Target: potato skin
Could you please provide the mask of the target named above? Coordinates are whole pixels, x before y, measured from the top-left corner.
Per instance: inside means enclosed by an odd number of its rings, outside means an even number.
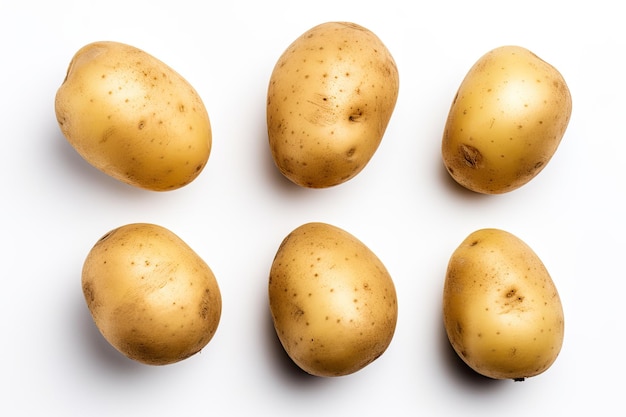
[[[479,59],[469,71],[460,86],[449,111],[442,142],[442,155],[444,164],[451,176],[461,185],[475,192],[487,194],[501,194],[517,189],[532,180],[550,161],[562,140],[571,116],[572,100],[569,89],[562,75],[552,66],[528,50],[518,46],[504,46],[490,51]]]
[[[443,294],[443,315],[446,332],[455,351],[475,371],[490,378],[522,380],[543,373],[553,364],[561,350],[564,334],[564,315],[561,301],[556,287],[543,263],[527,244],[509,232],[497,229],[481,229],[470,234],[452,254],[447,270]]]
[[[81,156],[92,165],[110,176],[133,186],[154,191],[167,191],[182,187],[193,181],[205,167],[211,151],[212,134],[209,116],[199,95],[183,77],[160,60],[135,47],[117,42],[104,41],[91,43],[78,50],[70,62],[66,77],[55,96],[55,113],[62,133]]]
[[[99,330],[107,341],[119,351],[131,359],[150,365],[165,365],[178,362],[195,354],[208,344],[216,332],[221,316],[222,303],[220,291],[216,278],[207,264],[184,242],[176,235],[167,229],[153,224],[138,223],[125,225],[110,231],[99,240],[90,251],[84,263],[82,273],[82,289],[88,307]]]
[[[399,91],[399,76],[395,61],[383,42],[369,30],[351,22],[326,22],[312,28],[296,39],[279,58],[271,75],[267,95],[267,124],[270,148],[275,164],[283,175],[300,186],[314,188],[330,187],[346,182],[361,172],[373,156],[380,144],[394,110]]]
[[[281,243],[271,267],[268,290],[270,310],[278,337],[290,358],[304,371],[314,376],[333,377],[351,374],[363,368],[382,355],[391,342],[396,326],[398,310],[395,286],[387,270],[378,257],[357,238],[338,227],[323,223],[307,223],[293,230]]]

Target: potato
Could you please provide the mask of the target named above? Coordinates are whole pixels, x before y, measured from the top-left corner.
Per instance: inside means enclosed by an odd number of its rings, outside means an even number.
[[[294,183],[304,187],[323,188],[334,186],[350,180],[363,170],[379,147],[395,107],[399,88],[399,76],[395,61],[389,51],[379,38],[369,30],[356,24],[347,22],[327,22],[312,28],[296,39],[279,58],[271,75],[267,95],[266,115],[270,149],[275,163],[281,173]]]
[[[395,287],[390,275],[378,257],[357,238],[338,227],[323,223],[307,223],[295,229],[283,240],[272,263],[269,278],[269,305],[276,332],[288,356],[304,371],[314,376],[327,377],[344,376],[360,370],[381,356],[390,344],[395,330],[398,311]]]
[[[521,380],[541,374],[551,366],[560,352],[564,336],[564,314],[558,291],[545,266],[533,250],[515,235],[499,229],[481,229],[470,234],[452,254],[447,270],[443,294],[443,316],[446,332],[455,351],[474,371],[491,378]]]
[[[133,360],[150,365],[165,365],[175,363],[194,355],[206,346],[216,333],[221,316],[222,300],[217,280],[208,265],[179,237],[164,227],[152,224],[136,223],[119,227],[109,232],[99,239],[90,251],[84,263],[82,274],[82,288],[87,305],[97,327],[106,340],[120,352]]]
[[[183,77],[158,59],[137,48],[117,42],[94,42],[79,49],[71,60],[66,77],[55,96],[55,110],[58,123],[64,136],[82,157],[92,165],[110,176],[128,184],[145,189],[157,191],[173,190],[185,186],[196,178],[207,164],[212,144],[212,133],[208,113],[199,95]]]
[[[572,108],[572,101],[569,89],[562,75],[552,66],[525,48],[514,46],[503,46],[489,52],[480,58],[469,71],[461,84],[450,108],[442,140],[442,153],[444,165],[454,180],[469,190],[486,194],[501,194],[517,189],[530,181],[544,168],[554,155],[564,135],[570,119]]]

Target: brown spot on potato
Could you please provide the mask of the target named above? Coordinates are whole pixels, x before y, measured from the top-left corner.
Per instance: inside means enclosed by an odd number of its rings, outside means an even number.
[[[352,122],[357,122],[362,117],[363,113],[360,109],[356,109],[358,110],[356,111],[349,116],[349,121]]]
[[[474,168],[478,168],[482,163],[483,157],[479,150],[472,146],[466,144],[462,144],[459,148],[461,155],[467,166]]]
[[[84,283],[83,284],[83,290],[84,296],[90,306],[93,302],[94,302],[95,298],[93,287],[93,286],[90,282],[86,282]]]
[[[303,309],[298,306],[294,306],[295,311],[294,309],[293,315],[295,320],[298,321],[303,317],[305,313]]]
[[[210,311],[211,307],[211,294],[210,289],[206,288],[202,297],[199,312],[200,316],[202,320],[206,320],[209,316]]]

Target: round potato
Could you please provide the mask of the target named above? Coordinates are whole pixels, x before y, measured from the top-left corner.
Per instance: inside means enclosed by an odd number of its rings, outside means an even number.
[[[297,38],[280,57],[272,73],[267,94],[267,124],[270,148],[275,164],[283,175],[298,185],[313,188],[331,187],[348,181],[364,169],[380,145],[396,104],[399,87],[399,76],[395,61],[387,48],[376,35],[364,27],[348,22],[327,22],[314,27]]]
[[[301,369],[312,375],[326,377],[344,376],[360,370],[381,356],[390,344],[395,330],[398,311],[395,287],[390,275],[378,257],[358,239],[338,227],[323,223],[307,223],[293,230],[281,243],[271,267],[269,279],[269,304],[276,332],[287,354]]]
[[[85,260],[82,272],[82,287],[85,299],[96,325],[106,340],[119,351],[131,359],[150,365],[164,365],[178,362],[195,354],[208,344],[216,332],[221,316],[222,300],[217,280],[208,265],[179,237],[167,229],[157,225],[140,223],[124,225],[109,232],[96,242]]]
[[[564,317],[562,305],[557,289],[542,261],[528,245],[511,233],[497,229],[481,229],[470,234],[452,254],[447,270],[443,295],[443,310],[444,324],[451,344],[460,357],[475,371],[490,378],[522,380],[543,373],[553,364],[561,350],[564,336]]]
[[[459,88],[451,106],[445,127],[442,143],[442,154],[444,165],[456,182],[473,191],[486,194],[499,194],[509,192],[526,184],[544,169],[555,153],[564,135],[570,119],[572,108],[572,101],[569,89],[562,75],[552,66],[528,50],[518,46],[503,46],[489,52],[480,58],[469,71]]]
[[[167,191],[182,187],[193,181],[207,164],[212,144],[212,133],[208,113],[199,95],[184,78],[160,60],[135,47],[117,42],[96,42],[83,46],[71,60],[66,77],[55,96],[55,110],[58,123],[64,136],[82,157],[92,165],[110,176],[133,186],[155,191]]]

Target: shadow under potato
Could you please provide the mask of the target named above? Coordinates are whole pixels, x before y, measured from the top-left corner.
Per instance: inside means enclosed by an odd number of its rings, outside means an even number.
[[[308,373],[301,369],[289,356],[282,345],[276,333],[270,311],[267,311],[264,315],[265,321],[266,347],[270,361],[279,377],[284,379],[292,386],[308,386],[321,383],[327,378],[315,376]]]
[[[309,188],[296,184],[284,175],[276,164],[268,142],[267,130],[261,130],[260,139],[256,145],[260,147],[259,152],[263,155],[261,164],[263,164],[262,171],[264,174],[264,178],[274,191],[278,191],[281,195],[291,195],[297,193],[299,194],[306,193]]]
[[[490,195],[476,192],[469,189],[463,186],[456,181],[447,170],[444,164],[441,163],[438,170],[440,183],[444,186],[445,189],[454,194],[458,197],[463,199],[467,201],[476,201],[490,197]]]
[[[101,189],[105,192],[124,194],[124,198],[132,198],[150,193],[152,191],[143,190],[137,187],[127,184],[108,175],[98,169],[85,160],[73,147],[59,130],[54,136],[51,141],[53,144],[52,152],[61,169],[67,171],[63,174],[70,177],[77,178],[82,182],[90,189]],[[59,187],[67,185],[60,182]]]
[[[487,377],[475,371],[464,362],[451,345],[446,332],[445,328],[442,323],[440,327],[439,337],[442,362],[448,374],[457,381],[461,385],[467,388],[481,391],[495,389],[499,387],[503,381]]]
[[[93,320],[89,310],[83,300],[80,300],[80,308],[76,315],[79,322],[76,327],[77,331],[81,334],[86,346],[86,349],[98,365],[98,367],[116,372],[129,374],[135,373],[141,368],[145,366],[128,358],[114,348],[103,336],[98,329]]]

